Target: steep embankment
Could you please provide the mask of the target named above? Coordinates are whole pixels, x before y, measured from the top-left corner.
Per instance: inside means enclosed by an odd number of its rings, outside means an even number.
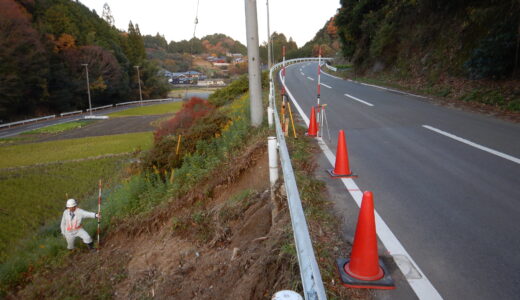
[[[109,195],[104,195],[102,247],[99,252],[90,253],[80,244],[77,251],[64,253],[60,251],[41,257],[24,269],[3,269],[0,294],[10,299],[72,298],[95,299],[101,298],[140,299],[153,297],[168,299],[269,299],[277,290],[292,289],[301,292],[300,277],[289,215],[283,188],[277,187],[274,200],[270,199],[266,146],[269,130],[265,124],[259,128],[250,128],[248,95],[239,97],[248,86],[247,80],[240,80],[213,94],[209,103],[200,99],[191,99],[175,117],[163,123],[156,132],[153,149],[141,158],[141,163],[127,167],[125,183],[111,189]],[[330,297],[368,299],[370,292],[346,289],[338,284],[335,259],[346,256],[351,247],[338,236],[338,224],[328,211],[324,195],[324,184],[313,177],[316,167],[313,157],[317,146],[303,136],[304,128],[297,128],[300,138],[287,138],[302,199],[322,276]],[[47,230],[54,235],[55,246],[64,245],[57,227]],[[92,222],[85,226],[92,234],[95,230]],[[175,148],[181,140],[178,153]]]
[[[349,73],[349,77],[366,76],[380,82],[421,92],[426,94],[468,102],[476,102],[510,111],[520,111],[520,60],[520,3],[516,1],[450,1],[446,0],[432,1],[360,1],[342,0],[342,7],[335,19],[342,46],[342,57],[354,64],[354,72]]]

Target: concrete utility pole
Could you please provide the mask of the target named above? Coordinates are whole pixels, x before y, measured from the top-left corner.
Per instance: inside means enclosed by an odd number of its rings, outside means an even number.
[[[263,117],[263,111],[261,87],[261,73],[260,68],[259,47],[257,17],[257,9],[256,0],[245,0],[246,25],[248,56],[249,87],[250,97],[251,123],[252,126],[257,127],[261,125]]]
[[[139,66],[135,66],[136,70],[137,68],[138,82],[139,87],[140,99],[140,106],[142,106],[142,100],[143,102],[141,88],[140,77]]]
[[[267,8],[267,31],[268,37],[267,41],[268,59],[268,69],[270,70],[272,66],[272,62],[271,45],[271,37],[270,30],[269,11],[269,0],[267,0],[266,4]]]
[[[83,67],[84,65],[86,69],[86,73],[87,89],[88,97],[90,113],[90,116],[92,116],[92,112],[91,97],[90,92],[89,77],[88,68],[88,64],[82,64]]]

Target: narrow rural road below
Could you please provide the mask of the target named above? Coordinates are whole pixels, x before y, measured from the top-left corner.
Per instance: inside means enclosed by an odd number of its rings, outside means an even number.
[[[324,132],[324,139],[331,150],[335,152],[338,130],[345,129],[351,169],[360,176],[355,181],[361,190],[370,190],[374,192],[376,210],[439,293],[445,299],[517,299],[520,294],[520,222],[517,218],[520,214],[520,125],[483,115],[437,105],[427,99],[344,80],[322,73],[321,103],[326,103],[331,139]],[[300,63],[288,67],[285,83],[297,102],[308,116],[312,105],[316,105],[317,63]],[[346,188],[341,200],[347,203],[354,203]],[[348,224],[356,224],[352,219]]]
[[[23,125],[16,126],[8,128],[4,128],[0,129],[0,138],[5,138],[15,136],[21,133],[49,126],[78,120],[82,119],[90,113],[83,113],[81,114],[68,116],[31,123]],[[119,111],[124,110],[135,107],[139,107],[141,104],[131,104],[129,105],[119,106],[96,111],[93,111],[92,115],[99,116],[104,115]],[[156,105],[159,103],[146,103],[142,106]],[[173,102],[182,101],[181,99],[174,99]],[[171,101],[165,101],[160,103],[166,103]]]

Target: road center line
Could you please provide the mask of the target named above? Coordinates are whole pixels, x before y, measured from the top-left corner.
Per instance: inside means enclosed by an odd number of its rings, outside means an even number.
[[[314,79],[310,77],[307,77],[309,80],[314,81]]]
[[[421,126],[425,128],[438,133],[445,136],[458,141],[476,148],[487,152],[519,164],[520,164],[520,159],[504,153],[495,150],[478,144],[473,142],[457,136],[449,133],[428,125],[423,125]]]
[[[441,296],[407,251],[380,216],[377,211],[374,210],[376,221],[377,234],[387,250],[393,257],[405,258],[409,264],[405,263],[397,263],[399,260],[395,259],[396,263],[408,282],[420,300],[432,300],[443,299]],[[358,206],[361,206],[362,195],[361,191],[353,179],[349,178],[342,178],[341,180]],[[321,138],[317,138],[320,147],[325,155],[331,166],[335,165],[336,157]],[[282,82],[289,97],[292,101],[305,123],[309,125],[309,119],[295,99],[290,91],[284,82]],[[420,276],[415,277],[405,277],[410,269],[410,265],[418,272]],[[279,75],[281,79],[281,70]]]
[[[321,83],[321,85],[327,88],[331,89],[332,87],[323,83]]]
[[[343,94],[346,96],[350,98],[366,105],[370,106],[374,106],[374,105],[366,101],[360,99],[348,94]]]

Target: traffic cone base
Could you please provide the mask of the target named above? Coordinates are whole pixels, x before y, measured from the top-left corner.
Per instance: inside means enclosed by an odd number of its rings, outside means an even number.
[[[346,270],[351,259],[339,258],[337,260],[337,265],[342,285],[352,288],[380,289],[384,289],[388,290],[395,289],[395,285],[390,273],[386,267],[381,259],[379,259],[379,265],[381,269],[383,274],[382,278],[375,280],[364,280],[356,278],[348,274],[345,270]]]
[[[336,174],[334,171],[334,169],[327,169],[326,172],[331,176],[329,177],[336,178],[356,178],[359,176],[352,172],[349,174]]]

